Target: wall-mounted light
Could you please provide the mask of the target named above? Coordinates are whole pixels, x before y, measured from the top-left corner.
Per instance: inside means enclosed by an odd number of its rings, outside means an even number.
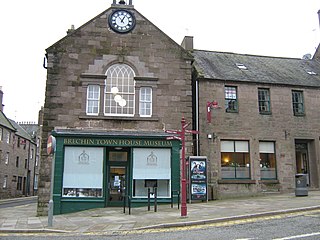
[[[214,133],[211,134],[210,132],[208,135],[207,133],[207,137],[210,141],[212,138],[213,142],[217,137],[218,136]]]
[[[220,109],[221,107],[219,106],[217,101],[213,101],[211,102],[207,102],[207,122],[210,123],[211,123],[211,110],[214,109]]]

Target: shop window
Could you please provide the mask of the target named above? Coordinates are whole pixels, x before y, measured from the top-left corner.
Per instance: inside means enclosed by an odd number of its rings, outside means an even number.
[[[158,197],[171,197],[171,150],[169,149],[140,148],[135,148],[133,151],[133,197],[140,198],[146,198],[148,193],[148,187],[151,186],[147,184],[151,182],[151,181],[156,182],[157,189],[157,193]],[[153,190],[152,186],[150,190]]]
[[[276,171],[276,160],[275,153],[274,142],[259,142],[260,166],[261,175],[261,179],[275,179],[277,178]]]
[[[140,103],[139,108],[139,112],[141,117],[151,117],[152,113],[152,88],[150,87],[141,87],[140,90],[140,100],[139,98]]]
[[[262,114],[269,114],[271,113],[270,102],[270,93],[269,89],[261,88],[259,88],[258,91],[258,95],[259,113]]]
[[[250,166],[249,145],[249,141],[221,141],[221,175],[222,179],[250,179]]]
[[[104,114],[110,116],[134,116],[135,110],[135,83],[134,78],[135,74],[132,68],[127,65],[123,64],[114,64],[107,70],[106,75],[107,77],[105,81],[105,95]]]
[[[238,105],[237,92],[237,88],[232,86],[225,86],[225,106],[226,112],[238,112]]]
[[[103,148],[87,147],[65,147],[64,158],[63,185],[62,193],[63,197],[102,197],[103,175]]]
[[[293,112],[295,116],[301,116],[305,114],[304,108],[303,93],[302,91],[292,91],[292,96]]]
[[[87,115],[97,115],[99,114],[100,96],[100,86],[98,85],[88,85],[87,92],[87,106],[86,111]]]

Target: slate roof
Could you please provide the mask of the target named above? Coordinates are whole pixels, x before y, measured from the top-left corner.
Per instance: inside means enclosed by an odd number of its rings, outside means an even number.
[[[16,130],[9,120],[1,110],[0,112],[0,126],[6,127],[6,128],[11,130],[12,131],[16,131]]]
[[[14,121],[10,119],[9,120],[12,125],[13,125],[17,132],[16,131],[16,135],[20,136],[21,137],[30,141],[32,141],[31,136],[27,133],[25,129],[24,129],[18,124]]]
[[[219,52],[195,50],[192,53],[195,59],[194,65],[198,73],[198,78],[214,79],[217,80],[246,82],[272,84],[279,84],[309,87],[320,87],[320,63],[315,60],[309,59],[311,60],[292,58],[286,58],[250,55],[242,54]],[[237,64],[242,64],[248,69],[246,70],[238,69]],[[314,73],[316,74],[310,74],[307,72]]]

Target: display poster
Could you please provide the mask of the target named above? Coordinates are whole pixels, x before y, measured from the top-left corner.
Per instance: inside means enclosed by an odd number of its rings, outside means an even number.
[[[189,173],[190,179],[190,186],[191,200],[207,200],[207,159],[206,157],[194,156],[190,156],[189,158],[190,174]]]

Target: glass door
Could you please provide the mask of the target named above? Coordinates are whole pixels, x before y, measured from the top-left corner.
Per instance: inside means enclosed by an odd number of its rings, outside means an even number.
[[[128,174],[127,169],[129,161],[128,162],[129,153],[129,149],[121,148],[108,148],[108,169],[107,180],[108,184],[106,204],[108,206],[122,206],[124,198],[128,191],[127,184],[128,186]]]
[[[126,192],[126,166],[110,166],[109,171],[109,180],[108,178],[109,186],[109,195],[108,197],[109,203],[115,203],[122,204],[123,200],[123,196]]]

